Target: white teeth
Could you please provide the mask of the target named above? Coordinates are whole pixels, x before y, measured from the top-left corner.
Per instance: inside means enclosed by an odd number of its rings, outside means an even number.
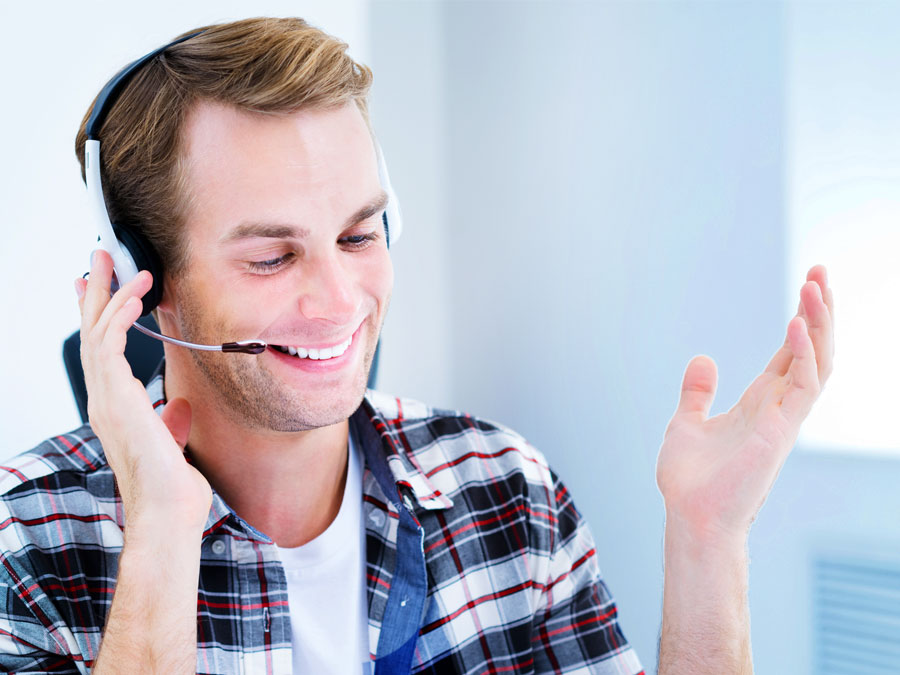
[[[307,358],[311,360],[324,360],[339,357],[349,348],[352,343],[352,336],[344,342],[338,345],[329,348],[315,349],[309,349],[301,347],[295,347],[291,346],[284,348],[289,354],[302,358]]]

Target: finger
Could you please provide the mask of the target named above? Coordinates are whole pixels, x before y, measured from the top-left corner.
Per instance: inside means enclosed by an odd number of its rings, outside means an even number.
[[[130,364],[123,356],[127,340],[127,329],[141,313],[141,302],[131,297],[124,305],[113,321],[117,329],[107,331],[106,340],[88,343],[82,335],[81,348],[81,357],[88,396],[88,416],[96,431],[101,426],[105,426],[104,419],[109,410],[104,410],[103,400],[116,401],[116,407],[130,397],[129,388],[133,390],[135,384],[143,391],[143,385],[134,377]]]
[[[104,356],[123,355],[127,341],[127,331],[140,316],[142,311],[142,302],[134,296],[126,298],[114,312],[104,311],[104,329],[102,335],[97,337],[101,352]],[[107,307],[107,311],[114,307],[112,302]]]
[[[83,278],[79,277],[74,280],[74,283],[75,290],[78,300],[79,311],[83,310],[84,297],[87,284],[87,280]]]
[[[99,249],[92,254],[91,268],[87,283],[82,305],[82,335],[88,334],[110,299],[110,289],[113,267],[112,259],[107,252]]]
[[[831,373],[834,347],[833,342],[833,319],[828,303],[821,293],[823,285],[830,296],[831,291],[825,286],[827,278],[824,266],[819,265],[812,268],[807,275],[808,281],[801,289],[797,315],[809,325],[820,367],[819,376],[822,384]],[[779,377],[786,374],[793,358],[793,353],[790,346],[788,333],[783,344],[776,352],[764,370]]]
[[[833,320],[834,316],[834,309],[833,294],[828,284],[827,270],[824,265],[815,265],[808,271],[807,278],[808,281],[815,281],[820,287],[824,302]]]
[[[701,422],[706,419],[714,399],[717,386],[717,370],[715,362],[709,357],[704,355],[694,356],[687,366],[683,378],[680,400],[676,412],[676,417],[680,416]]]
[[[152,275],[146,271],[139,271],[135,277],[110,296],[111,281],[114,270],[111,257],[106,251],[99,249],[92,254],[91,272],[88,277],[83,298],[81,299],[82,317],[82,337],[90,335],[96,327],[103,331],[110,316],[116,313],[130,296],[143,297],[152,285]]]
[[[794,356],[787,374],[788,378],[787,387],[784,392],[781,405],[782,415],[796,427],[805,419],[820,391],[815,352],[813,344],[806,325],[802,319],[795,317],[788,325],[790,344]]]
[[[777,350],[764,370],[764,372],[772,374],[778,377],[783,377],[787,372],[793,357],[793,353],[790,348],[790,344],[788,331],[786,331],[785,339],[781,347]],[[801,299],[798,304],[798,308],[795,317],[800,317],[807,320],[806,312],[802,298],[802,287],[801,289]]]
[[[149,289],[152,284],[152,275],[146,271],[140,271],[137,276],[119,289],[112,297],[95,323],[91,330],[93,338],[100,342],[105,339],[113,317],[117,315],[126,302],[133,298],[138,300],[138,305],[142,307],[140,299]],[[137,316],[132,322],[140,316],[139,312]]]
[[[160,416],[172,435],[177,444],[183,449],[187,443],[191,424],[191,407],[187,400],[180,398],[174,398],[166,403]]]
[[[809,335],[814,348],[817,365],[817,375],[821,389],[832,370],[834,346],[832,317],[823,298],[821,288],[816,282],[810,281],[805,284],[801,290],[801,301],[806,309],[806,321]]]

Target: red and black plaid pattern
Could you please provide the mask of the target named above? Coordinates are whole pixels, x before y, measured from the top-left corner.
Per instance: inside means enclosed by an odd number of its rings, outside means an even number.
[[[618,625],[615,604],[600,577],[592,536],[562,482],[550,471],[542,455],[509,429],[459,413],[430,409],[423,404],[370,391],[352,421],[359,441],[378,452],[366,452],[362,505],[366,537],[370,653],[375,659],[383,622],[397,551],[398,495],[423,527],[428,596],[412,663],[414,673],[601,673],[634,675],[642,670]],[[98,654],[105,620],[112,600],[125,521],[111,471],[89,425],[72,432],[54,438],[0,465],[0,577],[6,602],[0,605],[0,672],[88,673]],[[273,541],[241,520],[216,493],[202,544],[198,610],[198,673],[290,673],[292,664],[287,584]],[[388,498],[368,466],[372,456],[385,463],[398,491]],[[164,402],[161,377],[148,385],[148,393],[159,410]]]

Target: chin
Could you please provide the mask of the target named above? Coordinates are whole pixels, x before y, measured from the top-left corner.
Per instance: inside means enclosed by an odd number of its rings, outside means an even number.
[[[355,372],[328,383],[322,382],[318,392],[307,385],[301,391],[299,383],[285,381],[267,368],[256,356],[230,355],[224,359],[221,354],[193,351],[191,353],[201,385],[217,403],[217,407],[236,424],[261,431],[282,432],[298,432],[329,426],[345,421],[358,409],[365,395],[368,377],[375,349],[367,345],[366,353]]]
[[[296,405],[289,411],[283,411],[279,421],[269,420],[275,425],[268,427],[273,431],[292,432],[303,431],[330,426],[344,422],[355,413],[363,401],[365,393],[365,386],[360,390],[324,400],[312,401],[307,397]]]

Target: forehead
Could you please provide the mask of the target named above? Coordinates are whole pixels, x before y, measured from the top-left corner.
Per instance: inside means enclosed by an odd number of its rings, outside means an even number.
[[[328,110],[311,110],[275,115],[245,112],[230,106],[201,101],[192,109],[186,121],[183,134],[186,184],[190,205],[188,221],[198,227],[222,229],[246,220],[294,223],[301,225],[345,218],[363,202],[379,192],[376,156],[369,129],[355,103]]]

